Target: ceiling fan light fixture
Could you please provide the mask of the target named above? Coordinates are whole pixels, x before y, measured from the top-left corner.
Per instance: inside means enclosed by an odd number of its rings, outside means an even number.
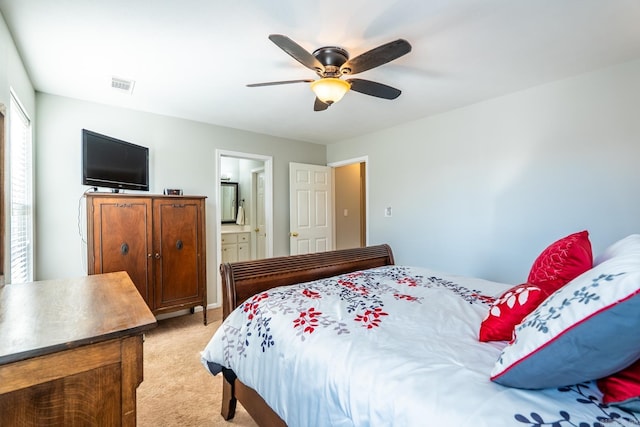
[[[345,93],[349,91],[351,86],[349,82],[336,78],[322,78],[311,83],[311,88],[318,99],[326,104],[330,105],[341,100]]]

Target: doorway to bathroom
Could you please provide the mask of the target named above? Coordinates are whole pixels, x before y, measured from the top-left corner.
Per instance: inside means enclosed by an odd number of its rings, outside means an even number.
[[[216,177],[215,190],[217,255],[216,267],[222,263],[273,257],[273,212],[272,157],[262,155],[224,150],[216,150]],[[221,280],[218,273],[218,301],[221,296]]]

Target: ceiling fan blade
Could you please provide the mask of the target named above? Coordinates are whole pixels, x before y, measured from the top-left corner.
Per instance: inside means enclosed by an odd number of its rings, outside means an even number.
[[[278,34],[269,34],[269,39],[288,54],[302,64],[313,71],[320,72],[324,71],[324,66],[310,53],[291,39],[286,36]]]
[[[313,79],[302,79],[298,80],[278,81],[271,82],[257,83],[249,84],[245,85],[248,87],[259,87],[266,86],[279,85],[297,83],[310,83],[314,81]]]
[[[314,111],[322,111],[326,110],[329,106],[329,105],[321,101],[316,96],[314,104]]]
[[[386,99],[395,99],[401,94],[400,90],[390,86],[367,80],[354,78],[354,79],[345,80],[351,84],[351,90],[375,97]]]
[[[405,39],[399,39],[377,47],[366,52],[346,62],[341,68],[343,74],[356,74],[379,66],[394,60],[410,52],[412,47]]]

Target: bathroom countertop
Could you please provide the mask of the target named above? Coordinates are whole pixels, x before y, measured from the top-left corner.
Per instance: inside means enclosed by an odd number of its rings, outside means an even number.
[[[237,225],[233,224],[233,225],[229,224],[231,225],[222,225],[221,230],[222,235],[223,234],[230,233],[251,232],[250,227],[249,225]]]

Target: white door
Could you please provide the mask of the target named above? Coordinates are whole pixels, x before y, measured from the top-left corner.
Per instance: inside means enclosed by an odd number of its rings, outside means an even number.
[[[255,174],[256,196],[256,226],[255,230],[256,236],[256,249],[255,253],[257,259],[262,259],[266,257],[266,232],[265,209],[265,179],[264,172],[260,171]]]
[[[321,252],[333,249],[333,229],[332,220],[333,216],[332,183],[332,168],[325,166],[290,163],[290,255]]]

